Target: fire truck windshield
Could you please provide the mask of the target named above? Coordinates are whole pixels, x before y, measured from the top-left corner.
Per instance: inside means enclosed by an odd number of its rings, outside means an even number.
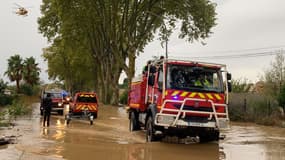
[[[186,66],[184,65],[176,65],[170,64],[167,69],[166,86],[167,89],[185,90],[189,91],[210,92],[214,92],[219,93],[223,92],[223,86],[222,75],[220,69],[205,67]]]
[[[57,92],[49,92],[51,96],[51,98],[62,98],[63,97],[61,93]],[[44,95],[44,98],[46,98],[47,94],[46,92]]]

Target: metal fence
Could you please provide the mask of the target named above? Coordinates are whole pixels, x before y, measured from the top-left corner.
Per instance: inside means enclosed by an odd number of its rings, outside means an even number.
[[[267,117],[271,115],[278,107],[278,102],[271,97],[259,94],[253,93],[231,93],[229,96],[229,110],[230,118],[233,120],[239,120],[254,121],[255,119],[259,119],[263,117]]]

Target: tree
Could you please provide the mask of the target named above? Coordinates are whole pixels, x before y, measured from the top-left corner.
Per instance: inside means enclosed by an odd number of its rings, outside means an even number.
[[[215,5],[208,0],[181,0],[177,1],[169,0],[147,0],[143,1],[133,0],[103,0],[93,1],[81,0],[57,1],[43,0],[43,4],[41,7],[42,17],[38,20],[40,32],[52,42],[59,40],[63,43],[68,51],[72,47],[74,54],[90,54],[93,61],[92,69],[97,78],[95,83],[100,90],[99,92],[102,102],[116,104],[118,101],[118,81],[122,70],[127,74],[129,85],[134,75],[135,63],[136,56],[143,51],[144,47],[153,39],[155,34],[159,31],[160,39],[163,41],[167,40],[176,26],[180,26],[180,38],[185,38],[189,41],[204,39],[208,37],[211,32],[210,30],[215,24]],[[73,47],[80,46],[79,49]]]
[[[6,72],[4,74],[8,76],[11,82],[16,81],[17,93],[19,93],[20,87],[19,88],[20,80],[21,82],[23,75],[22,77],[23,70],[22,57],[21,59],[20,55],[16,54],[17,55],[11,56],[8,60],[8,68]]]
[[[280,93],[278,95],[277,99],[279,104],[283,109],[284,112],[285,110],[285,86],[282,86]]]
[[[43,55],[44,60],[48,62],[48,71],[49,79],[63,81],[66,89],[72,93],[78,90],[94,90],[94,83],[96,80],[96,75],[93,70],[94,69],[91,54],[83,53],[87,51],[85,50],[78,51],[80,47],[65,47],[68,45],[63,40],[57,39],[52,46],[45,49]],[[78,54],[78,52],[81,53],[82,54]]]
[[[250,87],[253,85],[249,83],[248,79],[244,78],[244,79],[239,78],[241,79],[233,80],[232,81],[232,92],[239,93],[244,93],[249,92],[250,88]]]
[[[36,63],[34,57],[29,57],[24,60],[23,67],[23,78],[27,84],[31,85],[32,86],[38,84],[40,79],[39,76],[40,72],[40,68],[38,67],[38,63]]]
[[[280,92],[284,84],[285,76],[285,58],[283,54],[282,53],[282,49],[281,51],[277,51],[277,53],[275,57],[275,61],[271,62],[271,64],[270,68],[266,70],[264,75],[265,85],[265,89],[268,94],[273,94],[271,95],[277,96]]]

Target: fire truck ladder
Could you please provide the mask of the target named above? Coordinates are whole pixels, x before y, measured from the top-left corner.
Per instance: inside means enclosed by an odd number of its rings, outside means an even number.
[[[219,104],[215,103],[211,100],[205,99],[189,98],[186,98],[182,101],[178,100],[165,100],[162,106],[161,107],[160,112],[156,114],[155,120],[155,124],[159,126],[170,127],[175,127],[179,125],[186,126],[188,126],[188,122],[182,121],[184,120],[179,120],[179,117],[184,118],[185,118],[187,113],[206,114],[210,115],[209,116],[208,120],[211,120],[214,115],[215,121],[215,127],[219,129],[227,129],[228,127],[227,123],[229,120],[228,109],[226,104]],[[203,111],[185,110],[184,109],[185,104],[187,101],[202,102],[208,102],[210,103],[212,108],[212,112],[207,111]],[[181,105],[180,109],[175,109],[165,108],[166,103],[181,103]],[[221,113],[217,112],[215,106],[221,106],[225,107],[225,113]],[[158,120],[162,117],[166,118],[168,123],[161,122]],[[177,112],[177,114],[165,113],[166,112]],[[199,126],[202,127],[208,127],[206,126]],[[223,118],[220,117],[222,116]]]

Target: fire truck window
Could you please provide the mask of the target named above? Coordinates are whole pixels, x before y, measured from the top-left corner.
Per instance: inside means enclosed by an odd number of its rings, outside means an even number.
[[[179,68],[180,69],[176,68],[173,68],[171,72],[171,83],[170,81],[171,88],[176,89],[182,88],[185,87],[186,83],[185,76],[185,74],[183,70]]]
[[[153,74],[150,74],[148,80],[148,85],[153,86],[154,85],[155,77]]]
[[[153,73],[153,75],[156,71],[156,67],[152,65],[150,67],[150,73]]]
[[[91,103],[97,103],[97,101],[96,97],[81,96],[80,96],[77,98],[77,102]]]
[[[212,79],[213,83],[213,88],[218,88],[220,84],[218,83],[220,83],[219,78],[217,73],[214,73],[213,76],[213,81]]]
[[[161,91],[163,88],[163,72],[161,68],[159,71],[158,82],[158,86]]]
[[[222,92],[223,90],[222,85],[222,81],[221,72],[218,70],[210,68],[195,67],[191,66],[175,65],[169,65],[168,68],[167,72],[167,76],[166,87],[171,89],[184,90],[194,91],[205,92]]]

